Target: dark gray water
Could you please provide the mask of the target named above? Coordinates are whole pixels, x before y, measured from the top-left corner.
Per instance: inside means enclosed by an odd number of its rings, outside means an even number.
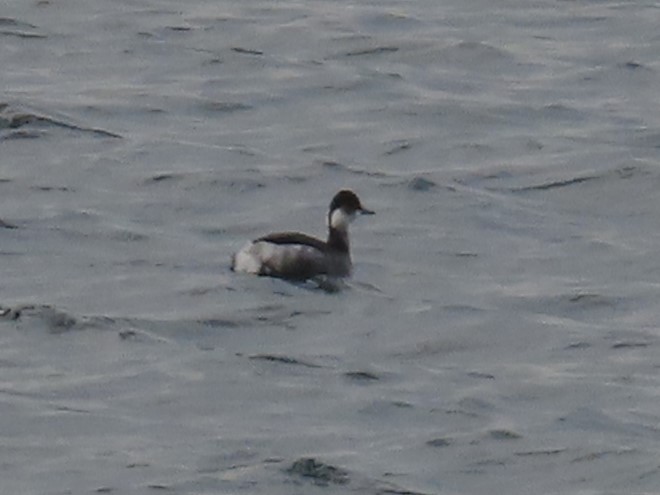
[[[660,342],[658,300],[660,293],[660,76],[660,8],[653,2],[462,1],[304,2],[33,0],[0,4],[0,484],[1,494],[158,493],[203,494],[567,494],[656,493],[660,484]],[[296,229],[322,236],[327,205],[336,189],[350,186],[377,215],[359,220],[351,228],[355,276],[339,294],[229,272],[229,256],[247,240],[274,230]]]

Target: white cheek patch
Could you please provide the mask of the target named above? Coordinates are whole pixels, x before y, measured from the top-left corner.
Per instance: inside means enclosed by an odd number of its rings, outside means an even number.
[[[347,214],[342,208],[340,208],[333,211],[330,217],[330,226],[335,229],[342,230],[347,230],[349,225],[355,218],[355,213],[351,214]]]

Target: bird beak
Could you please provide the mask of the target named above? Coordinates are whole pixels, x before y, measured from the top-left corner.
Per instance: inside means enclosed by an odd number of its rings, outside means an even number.
[[[362,208],[358,211],[360,211],[361,215],[374,215],[375,213],[375,211],[364,208]]]

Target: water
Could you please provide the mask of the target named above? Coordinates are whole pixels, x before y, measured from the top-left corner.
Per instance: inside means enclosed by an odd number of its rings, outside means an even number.
[[[657,300],[660,292],[658,158],[660,143],[659,10],[654,3],[597,1],[389,2],[44,1],[4,2],[1,15],[0,186],[0,493],[336,493],[409,494],[650,493],[660,487],[660,411]],[[326,205],[341,187],[352,187],[377,216],[359,219],[351,228],[355,275],[344,290],[334,295],[277,280],[231,274],[228,257],[247,240],[274,230],[296,229],[323,236]]]

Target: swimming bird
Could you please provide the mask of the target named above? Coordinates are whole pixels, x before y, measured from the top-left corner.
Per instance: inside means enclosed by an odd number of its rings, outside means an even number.
[[[327,241],[323,241],[299,232],[291,232],[273,233],[248,242],[232,258],[232,271],[303,281],[317,276],[344,277],[351,275],[352,264],[350,255],[348,229],[350,223],[360,214],[372,215],[374,211],[364,208],[356,194],[349,190],[341,190],[332,198],[327,216],[328,232]]]

